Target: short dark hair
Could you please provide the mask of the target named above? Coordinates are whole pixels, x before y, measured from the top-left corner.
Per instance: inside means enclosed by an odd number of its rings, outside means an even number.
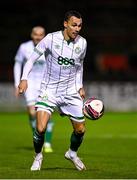
[[[64,21],[68,21],[72,16],[74,16],[80,19],[81,18],[82,18],[81,14],[77,11],[73,10],[69,10],[71,11],[66,12],[64,17]]]

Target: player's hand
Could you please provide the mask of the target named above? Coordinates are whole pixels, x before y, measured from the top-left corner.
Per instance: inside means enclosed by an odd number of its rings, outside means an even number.
[[[85,91],[83,87],[81,88],[80,88],[78,92],[79,92],[80,95],[83,100],[85,99]]]
[[[18,92],[19,94],[23,94],[27,89],[28,86],[27,81],[28,80],[21,80],[19,85],[18,88]]]

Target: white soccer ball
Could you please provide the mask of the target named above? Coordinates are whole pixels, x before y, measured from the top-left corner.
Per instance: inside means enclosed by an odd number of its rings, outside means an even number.
[[[103,115],[104,111],[104,104],[102,100],[92,97],[93,98],[89,98],[85,101],[84,105],[83,110],[85,117],[86,117],[91,120],[97,120]]]

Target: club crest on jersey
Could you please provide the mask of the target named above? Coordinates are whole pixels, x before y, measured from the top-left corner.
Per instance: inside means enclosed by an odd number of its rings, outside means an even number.
[[[81,52],[81,48],[80,47],[76,47],[75,49],[75,53],[78,54]]]

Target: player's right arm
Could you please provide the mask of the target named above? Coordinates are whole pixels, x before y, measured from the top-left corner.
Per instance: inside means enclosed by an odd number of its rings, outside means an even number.
[[[41,55],[36,52],[34,50],[29,59],[25,64],[23,69],[23,73],[21,79],[21,80],[18,86],[18,93],[20,94],[24,93],[27,89],[28,85],[27,81],[28,77],[29,74],[32,69],[33,65],[35,62],[40,56]]]
[[[21,73],[22,64],[18,61],[15,61],[13,72],[14,72],[14,81],[15,93],[15,97],[18,97],[19,93],[18,95],[18,86],[20,81]]]
[[[30,57],[27,61],[25,65],[24,64],[23,72],[19,86],[18,85],[19,93],[21,94],[25,92],[28,86],[28,85],[27,81],[28,77],[29,74],[32,69],[33,65],[37,60],[44,52],[45,51],[46,51],[48,44],[49,39],[48,36],[44,38],[37,44],[37,45],[34,49],[34,50]]]
[[[24,48],[24,44],[21,44],[19,47],[15,56],[15,61],[13,69],[14,79],[15,94],[15,97],[18,97],[19,93],[18,95],[18,86],[20,81],[22,68],[24,61],[25,57],[24,50],[25,50]]]

